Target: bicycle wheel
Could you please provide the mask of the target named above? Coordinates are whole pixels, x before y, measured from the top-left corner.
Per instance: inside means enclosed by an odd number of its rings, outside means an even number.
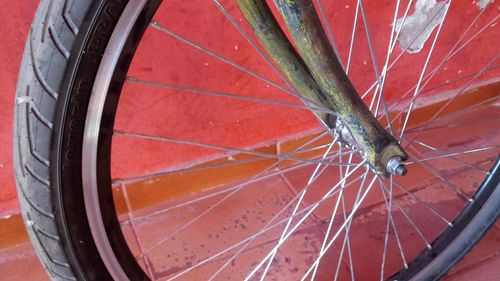
[[[22,210],[33,245],[51,277],[56,280],[220,280],[224,279],[317,280],[434,280],[443,276],[485,234],[500,214],[499,167],[498,155],[500,148],[498,101],[499,82],[497,8],[492,2],[466,8],[465,2],[399,1],[382,5],[376,1],[314,1],[336,53],[351,81],[378,118],[409,153],[408,175],[385,178],[371,171],[359,149],[339,140],[338,129],[325,129],[269,59],[232,1],[104,1],[42,2],[30,33],[19,80],[15,124],[16,173]],[[327,109],[315,104],[313,110],[332,113]]]

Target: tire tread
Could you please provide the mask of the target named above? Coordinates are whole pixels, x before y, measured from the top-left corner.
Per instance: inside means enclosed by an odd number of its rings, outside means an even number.
[[[22,63],[17,87],[14,134],[14,153],[18,195],[25,224],[33,245],[45,269],[53,280],[73,280],[77,279],[65,253],[63,244],[57,222],[51,195],[50,163],[49,158],[55,108],[61,85],[61,80],[70,56],[70,51],[75,40],[84,15],[92,1],[75,2],[70,0],[62,1],[41,1],[30,31]]]

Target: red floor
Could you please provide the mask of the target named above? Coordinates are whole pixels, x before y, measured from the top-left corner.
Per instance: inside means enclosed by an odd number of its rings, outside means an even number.
[[[443,280],[454,281],[498,281],[500,274],[500,224],[497,224],[466,258],[458,264],[458,266]],[[4,280],[15,281],[23,281],[27,280],[36,281],[49,280],[30,244],[24,244],[0,251],[0,272],[1,276],[9,276]]]

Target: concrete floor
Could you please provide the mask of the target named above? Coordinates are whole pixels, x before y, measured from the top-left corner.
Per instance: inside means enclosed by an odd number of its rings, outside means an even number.
[[[500,226],[498,223],[474,249],[469,255],[456,266],[444,280],[453,281],[498,281],[500,274]],[[0,251],[0,272],[2,280],[17,281],[23,281],[27,280],[38,281],[44,281],[49,279],[38,259],[30,243],[25,243],[6,249]]]

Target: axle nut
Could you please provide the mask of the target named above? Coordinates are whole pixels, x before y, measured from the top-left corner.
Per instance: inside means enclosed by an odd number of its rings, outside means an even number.
[[[403,176],[406,175],[407,171],[403,161],[402,161],[401,157],[397,156],[390,159],[387,164],[387,172],[391,173],[389,174],[394,174]]]

